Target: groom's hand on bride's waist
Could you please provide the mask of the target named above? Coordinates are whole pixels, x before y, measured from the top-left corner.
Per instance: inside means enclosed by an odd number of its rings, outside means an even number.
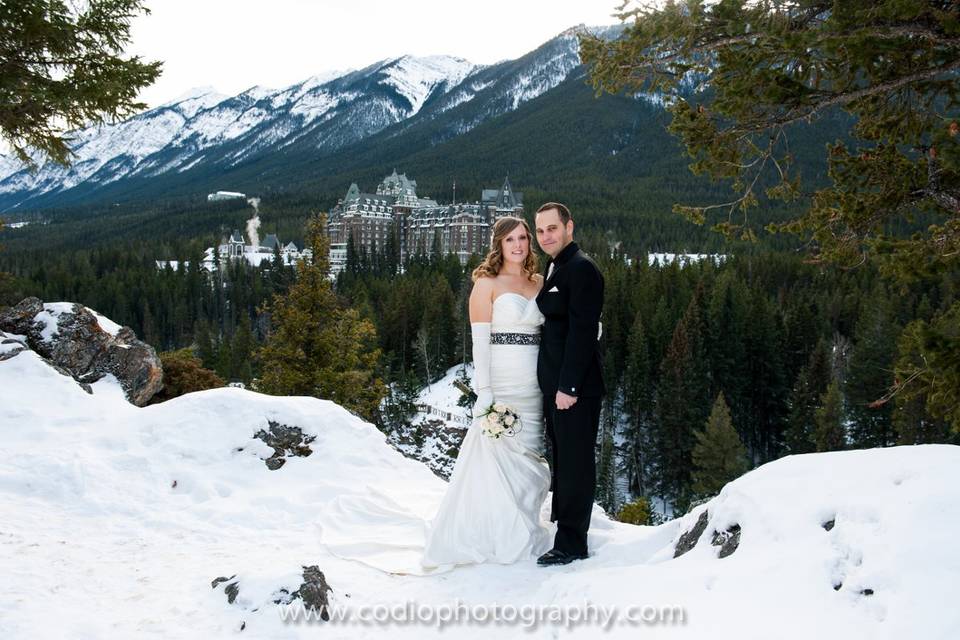
[[[578,401],[576,396],[569,395],[561,391],[557,391],[555,402],[557,409],[564,410],[573,406]]]

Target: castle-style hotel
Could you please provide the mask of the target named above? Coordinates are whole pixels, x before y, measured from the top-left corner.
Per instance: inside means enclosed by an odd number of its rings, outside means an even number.
[[[354,182],[342,200],[329,212],[328,231],[331,243],[330,260],[332,273],[338,273],[345,266],[347,239],[352,236],[355,249],[372,253],[388,243],[393,229],[397,230],[402,261],[415,254],[430,255],[436,237],[443,253],[455,253],[464,265],[472,253],[483,254],[488,250],[491,226],[500,216],[523,216],[522,193],[513,191],[507,178],[499,189],[482,189],[481,202],[449,204],[439,204],[431,199],[419,198],[416,194],[416,181],[394,171],[377,186],[375,193],[362,193]]]

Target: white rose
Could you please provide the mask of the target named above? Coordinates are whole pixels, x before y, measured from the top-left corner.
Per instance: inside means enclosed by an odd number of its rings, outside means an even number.
[[[513,425],[515,421],[514,416],[509,414],[504,417],[503,421],[505,425],[509,427]]]
[[[508,408],[507,407],[507,406],[502,403],[496,403],[494,406],[494,410],[498,413],[502,414],[506,412]]]

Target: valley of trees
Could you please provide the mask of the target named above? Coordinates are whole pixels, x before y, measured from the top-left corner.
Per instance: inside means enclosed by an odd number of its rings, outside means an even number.
[[[812,259],[853,268],[872,261],[895,287],[915,286],[924,279],[960,270],[960,37],[960,4],[938,0],[801,0],[794,2],[671,0],[663,4],[622,5],[616,14],[628,25],[621,39],[607,40],[583,33],[580,52],[596,91],[618,94],[642,91],[662,95],[672,116],[668,129],[684,143],[692,172],[729,182],[734,194],[718,202],[677,201],[673,210],[700,224],[710,221],[723,235],[753,238],[760,228],[788,231],[803,240]],[[912,362],[904,363],[894,383],[894,394],[926,399],[928,409],[960,426],[960,302],[912,325],[909,331],[917,352]],[[796,123],[819,124],[834,121],[838,110],[847,117],[846,131],[820,152],[828,167],[827,182],[811,184],[798,161]],[[800,203],[800,210],[789,219],[778,223],[752,214],[757,206],[770,200]]]
[[[918,344],[912,328],[952,307],[960,293],[960,273],[941,273],[907,287],[891,284],[871,265],[851,270],[807,263],[800,254],[744,244],[722,250],[725,260],[649,266],[646,254],[609,241],[608,230],[585,224],[576,238],[596,259],[606,278],[603,342],[607,380],[615,392],[606,398],[598,454],[598,501],[614,513],[639,496],[664,501],[677,511],[713,491],[744,469],[793,453],[926,442],[958,442],[946,418],[929,414],[924,397],[897,395],[883,403],[899,369],[918,358]],[[254,268],[243,262],[222,261],[219,275],[210,276],[198,267],[203,247],[220,239],[209,231],[186,241],[175,234],[153,234],[149,222],[131,226],[122,242],[111,236],[117,225],[106,225],[101,245],[93,232],[104,220],[69,218],[3,232],[8,245],[0,252],[0,268],[15,274],[3,302],[10,305],[26,295],[81,302],[130,327],[161,351],[190,347],[203,364],[227,381],[254,382],[265,377],[263,350],[271,325],[270,302],[298,284],[297,269],[274,259]],[[352,368],[384,402],[368,399],[353,408],[385,430],[411,430],[415,391],[471,357],[466,301],[471,287],[469,275],[479,256],[463,267],[454,255],[413,256],[401,267],[385,248],[370,255],[350,248],[347,267],[325,295],[314,277],[311,292],[329,308],[352,309],[352,323],[366,323],[365,367]],[[229,228],[242,228],[252,209],[241,203],[198,204],[181,220],[227,233]],[[306,219],[299,204],[276,210],[264,203],[265,234]],[[306,393],[281,372],[263,387],[281,393]],[[154,260],[164,247],[189,263],[180,269],[158,268]],[[296,360],[289,349],[306,334],[293,332],[286,346],[272,355],[273,367]],[[21,237],[28,233],[50,235],[50,249]],[[181,219],[169,212],[154,212],[169,223]],[[332,392],[346,405],[350,391]],[[345,343],[315,347],[346,350]],[[300,237],[281,236],[281,240],[305,243]],[[345,339],[335,331],[326,340]]]

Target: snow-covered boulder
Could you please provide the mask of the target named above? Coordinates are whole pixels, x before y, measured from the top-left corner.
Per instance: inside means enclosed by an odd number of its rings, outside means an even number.
[[[31,297],[0,313],[0,330],[15,336],[61,371],[65,371],[81,384],[90,384],[111,373],[121,384],[129,401],[138,406],[144,406],[162,386],[162,368],[160,360],[153,347],[139,340],[130,327],[122,327],[92,310],[78,303],[61,302],[45,304],[37,298]],[[10,348],[8,357],[15,355]]]
[[[24,336],[18,335],[13,335],[0,331],[0,362],[13,357],[24,351],[29,349]]]

